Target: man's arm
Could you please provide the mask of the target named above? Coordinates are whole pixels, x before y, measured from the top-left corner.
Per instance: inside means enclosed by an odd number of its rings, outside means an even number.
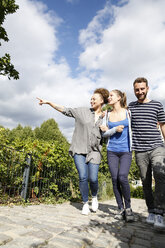
[[[159,123],[160,127],[164,140],[165,140],[165,123]]]

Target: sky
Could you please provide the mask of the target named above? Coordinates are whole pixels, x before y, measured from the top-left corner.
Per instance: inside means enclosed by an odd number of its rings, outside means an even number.
[[[146,77],[149,82],[149,98],[159,100],[165,108],[165,88],[164,84],[165,78],[165,17],[164,13],[165,5],[165,0],[52,0],[15,0],[19,7],[16,13],[7,16],[4,25],[9,37],[9,42],[2,42],[0,49],[0,57],[7,53],[11,54],[12,62],[20,74],[20,80],[10,80],[6,77],[0,76],[0,125],[11,129],[20,124],[24,126],[38,127],[45,121],[53,117],[57,123],[61,131],[70,142],[74,126],[74,120],[58,112],[47,105],[39,106],[36,96],[67,107],[90,106],[90,99],[94,90],[99,87],[104,87],[109,90],[118,89],[126,93],[128,102],[136,100],[133,91],[133,81],[138,77]]]

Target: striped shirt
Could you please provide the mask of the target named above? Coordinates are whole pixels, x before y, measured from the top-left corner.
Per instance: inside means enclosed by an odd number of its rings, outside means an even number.
[[[131,116],[132,136],[132,150],[139,151],[146,151],[151,150],[163,145],[161,134],[157,126],[158,122],[161,123],[165,123],[165,113],[163,107],[161,103],[157,101],[151,100],[150,102],[146,103],[139,103],[138,101],[132,102],[128,106],[131,112]]]

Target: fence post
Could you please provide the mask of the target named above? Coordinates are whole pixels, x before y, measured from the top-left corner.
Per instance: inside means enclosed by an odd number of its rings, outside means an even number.
[[[29,179],[30,167],[31,163],[31,159],[32,155],[29,153],[28,152],[25,162],[25,166],[23,176],[22,189],[21,193],[21,197],[24,198],[25,202],[27,198],[27,192]]]

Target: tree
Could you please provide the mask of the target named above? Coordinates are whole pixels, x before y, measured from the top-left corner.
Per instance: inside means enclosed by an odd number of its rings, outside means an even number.
[[[19,123],[18,126],[10,131],[8,137],[10,142],[14,141],[16,138],[21,140],[22,141],[27,141],[29,139],[34,139],[34,134],[32,128],[29,126],[22,127]]]
[[[58,127],[58,125],[55,121],[54,119],[50,119],[46,121],[44,121],[39,129],[38,127],[34,129],[36,139],[47,141],[59,141],[61,143],[68,143],[66,139],[61,132]]]
[[[2,26],[5,20],[6,16],[6,15],[14,13],[19,7],[19,6],[15,4],[15,0],[0,0],[0,40],[2,40],[8,42],[9,40],[6,30]],[[19,80],[19,72],[15,70],[14,66],[11,62],[10,59],[11,61],[10,55],[6,53],[3,57],[0,58],[0,75],[6,76],[10,79],[12,78],[17,80],[18,78]],[[1,43],[0,41],[0,45],[1,47]]]

